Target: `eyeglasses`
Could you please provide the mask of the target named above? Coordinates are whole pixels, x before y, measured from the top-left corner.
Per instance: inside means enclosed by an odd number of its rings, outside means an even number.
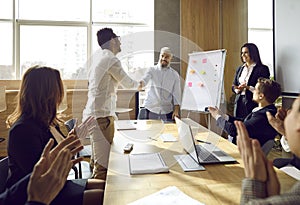
[[[113,37],[113,38],[117,38],[120,42],[121,41],[121,37],[114,34]]]

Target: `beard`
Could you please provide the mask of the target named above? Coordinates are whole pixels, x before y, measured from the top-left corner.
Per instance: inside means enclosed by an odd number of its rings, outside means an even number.
[[[163,67],[167,67],[171,64],[169,62],[165,61],[160,61],[160,62],[161,67],[165,68]]]

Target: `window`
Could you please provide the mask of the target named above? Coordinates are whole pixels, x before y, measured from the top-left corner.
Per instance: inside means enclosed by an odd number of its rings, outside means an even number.
[[[0,80],[5,79],[11,79],[15,75],[13,65],[13,24],[12,20],[13,14],[13,8],[12,10],[13,1],[9,0],[1,0],[0,3],[0,56]]]
[[[269,67],[271,76],[274,76],[273,67],[273,22],[272,17],[273,19],[272,8],[272,0],[248,0],[248,41],[256,44],[260,52],[261,60],[265,64]]]
[[[21,1],[1,0],[0,3],[0,73],[0,79],[20,79],[23,73],[31,66],[37,64],[51,66],[60,70],[63,79],[86,79],[86,72],[83,72],[87,61],[95,51],[99,48],[96,35],[97,30],[104,27],[111,27],[117,35],[121,35],[122,51],[119,56],[123,66],[129,72],[134,70],[135,68],[148,66],[153,64],[154,36],[153,38],[154,22],[154,0],[133,0],[129,1],[117,0],[106,1],[102,0],[32,0]],[[148,37],[146,42],[136,41],[136,34]],[[146,44],[144,49],[137,46],[137,44]],[[85,73],[85,75],[79,75],[79,73]],[[138,10],[136,5],[139,5]]]
[[[71,26],[42,26],[20,25],[20,71],[22,75],[26,69],[36,64],[49,66],[60,70],[62,76],[66,79],[76,79],[76,75],[82,67],[79,66],[84,65],[87,60],[87,27]]]

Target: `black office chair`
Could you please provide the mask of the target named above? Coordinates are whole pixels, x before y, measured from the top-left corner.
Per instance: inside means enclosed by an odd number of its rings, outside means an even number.
[[[8,176],[9,169],[8,164],[8,157],[6,157],[0,160],[0,193],[4,192],[6,188],[6,183]]]
[[[84,149],[77,153],[76,157],[82,157],[88,161],[90,160],[91,155],[91,151],[88,146],[84,146]],[[76,120],[76,119],[73,118],[65,122],[65,125],[69,133],[73,128],[75,124]],[[78,177],[81,178],[82,178],[82,165],[80,161],[78,164]]]
[[[266,156],[267,156],[272,149],[274,145],[274,140],[273,139],[271,140],[267,140],[269,141],[265,142],[261,148],[262,148],[262,150]]]

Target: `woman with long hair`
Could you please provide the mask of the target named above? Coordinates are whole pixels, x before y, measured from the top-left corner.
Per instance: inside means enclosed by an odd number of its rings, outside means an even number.
[[[269,78],[270,76],[269,68],[262,63],[260,56],[259,51],[257,47],[254,43],[245,43],[241,48],[241,57],[242,65],[237,68],[233,82],[232,91],[236,94],[234,106],[234,117],[240,118],[242,119],[246,117],[250,113],[251,113],[254,108],[258,106],[258,104],[252,100],[253,96],[254,87],[257,82],[258,78],[262,77],[265,78]]]
[[[10,128],[9,133],[8,151],[10,175],[7,182],[7,187],[11,187],[12,185],[32,171],[49,139],[53,138],[56,142],[54,146],[56,146],[64,136],[59,129],[59,121],[57,114],[57,109],[62,101],[64,94],[62,81],[58,70],[48,67],[35,66],[28,69],[23,76],[19,92],[17,98],[17,105],[15,110],[12,114],[8,116],[7,123]],[[94,179],[82,180],[73,180],[67,183],[59,195],[54,200],[51,204],[97,204],[101,203],[103,197],[104,181]],[[76,135],[73,129],[68,135]]]

